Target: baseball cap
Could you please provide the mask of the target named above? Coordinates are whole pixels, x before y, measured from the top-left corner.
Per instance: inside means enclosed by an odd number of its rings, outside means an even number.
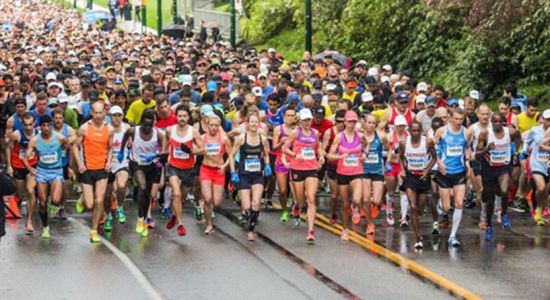
[[[416,102],[417,104],[420,103],[426,103],[427,96],[423,94],[419,94],[416,98]]]
[[[344,118],[347,121],[358,121],[358,117],[356,112],[352,110],[350,110],[346,112]]]
[[[112,66],[108,66],[105,70],[105,72],[110,72],[111,71],[116,72],[115,68]]]
[[[417,91],[422,92],[426,92],[428,88],[428,86],[426,82],[421,82],[419,83],[418,83],[417,87]]]
[[[221,89],[223,90],[220,90],[219,95],[220,98],[224,97],[229,98],[230,96],[230,94],[229,90],[225,89]]]
[[[52,82],[48,84],[48,89],[54,86],[55,86],[61,89],[63,88],[62,84],[58,82]]]
[[[57,80],[57,75],[54,73],[53,72],[49,72],[46,76],[45,78],[47,82],[48,81],[53,80],[53,81]]]
[[[384,65],[382,68],[383,70],[391,72],[392,70],[392,66],[388,64]]]
[[[380,80],[382,83],[387,82],[391,81],[389,80],[391,79],[387,76],[382,76],[380,79]]]
[[[369,102],[373,101],[373,96],[371,92],[366,92],[362,94],[361,97],[362,102]]]
[[[346,87],[351,88],[356,88],[357,86],[357,81],[353,80],[349,80],[351,81],[346,82]]]
[[[99,94],[97,90],[95,89],[91,90],[88,91],[88,96],[90,100],[98,100],[99,98]]]
[[[287,99],[288,102],[299,102],[299,97],[297,93],[296,92],[292,92],[288,94]]]
[[[185,74],[183,74],[178,76],[177,81],[183,85],[183,86],[188,85],[192,85],[193,79],[191,75]]]
[[[48,104],[46,105],[50,106],[54,106],[58,105],[58,100],[56,99],[58,98],[52,97],[48,99]]]
[[[377,76],[378,74],[378,69],[376,67],[373,67],[369,68],[367,75],[368,73],[368,76]]]
[[[372,76],[367,76],[365,80],[366,84],[376,84],[376,79],[375,77],[371,75]]]
[[[252,89],[252,93],[257,97],[261,97],[262,95],[262,88],[260,87],[253,87]]]
[[[275,53],[276,51],[276,49],[274,48],[269,48],[268,52],[271,53]]]
[[[366,67],[368,65],[366,61],[365,60],[361,60],[357,62],[355,66],[357,67],[358,66],[364,66]]]
[[[67,103],[69,102],[69,98],[68,98],[67,94],[63,93],[61,93],[57,96],[58,102],[59,103]]]
[[[436,105],[436,101],[434,97],[430,96],[427,96],[429,97],[426,97],[425,102],[428,107],[435,107]]]
[[[322,100],[323,96],[323,94],[319,93],[312,93],[311,96],[314,100]]]
[[[326,89],[329,91],[335,90],[337,87],[337,85],[332,83],[330,83],[326,85]]]
[[[116,105],[112,107],[111,107],[109,111],[109,112],[111,115],[118,114],[123,114],[123,111],[121,107]]]
[[[407,124],[407,122],[404,116],[399,115],[399,116],[396,117],[394,121],[394,125],[397,126],[406,126]]]
[[[542,118],[546,119],[550,119],[550,109],[547,109],[543,112],[542,117]]]
[[[202,105],[200,109],[200,113],[208,117],[212,116],[214,115],[213,108],[211,105]]]
[[[459,104],[457,99],[453,98],[452,98],[448,100],[447,101],[448,106],[457,105]]]
[[[312,114],[310,110],[306,108],[302,108],[299,112],[299,118],[300,120],[304,120],[313,119]]]
[[[316,116],[323,116],[324,118],[326,110],[325,109],[323,106],[315,106],[317,107],[313,107],[313,114]]]
[[[38,64],[42,65],[43,63],[44,62],[40,59],[36,59],[34,62],[35,65],[40,65]]]
[[[469,93],[469,96],[474,99],[477,100],[481,99],[480,98],[480,96],[479,91],[475,90],[471,90]]]
[[[405,103],[409,102],[409,99],[406,93],[404,92],[400,92],[396,95],[396,99],[398,103]]]
[[[100,84],[106,84],[107,82],[107,78],[104,76],[99,76],[97,79],[97,83]]]
[[[263,73],[261,73],[258,75],[258,79],[263,78],[267,78],[267,75]]]
[[[218,85],[213,81],[209,81],[207,84],[207,91],[210,92],[216,92],[218,88]]]

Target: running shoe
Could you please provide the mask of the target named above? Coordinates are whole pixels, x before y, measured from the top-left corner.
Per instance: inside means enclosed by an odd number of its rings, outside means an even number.
[[[240,216],[238,218],[239,224],[241,224],[242,225],[247,223],[247,221],[248,223],[247,218],[245,214],[240,214]]]
[[[414,248],[418,250],[423,249],[423,243],[422,239],[417,239],[414,245]]]
[[[437,222],[433,222],[432,231],[432,235],[439,235],[440,233],[439,223],[436,221]]]
[[[454,248],[458,248],[462,245],[461,244],[457,237],[455,236],[451,236],[448,241],[449,245],[453,247]]]
[[[186,230],[184,226],[182,225],[184,224],[180,224],[177,228],[177,234],[180,236],[185,236],[186,234]]]
[[[255,236],[254,232],[250,231],[247,233],[247,237],[248,241],[253,241],[255,240]]]
[[[502,210],[500,209],[495,209],[494,215],[496,216],[496,220],[498,224],[502,224],[503,220],[502,219]]]
[[[485,230],[485,240],[487,241],[492,240],[493,236],[493,232],[491,227],[489,225]]]
[[[171,218],[172,214],[171,208],[164,208],[162,211],[162,213],[163,217],[167,219]]]
[[[144,226],[144,220],[140,218],[141,219],[138,219],[136,226],[136,230],[135,228],[136,233],[141,234],[146,226]]]
[[[469,209],[475,208],[477,205],[475,201],[474,200],[474,193],[472,189],[469,189],[465,201],[466,199],[466,202],[464,206]]]
[[[356,207],[352,212],[352,220],[353,224],[357,225],[359,224],[361,220],[361,216],[358,209]]]
[[[547,218],[548,217],[550,216],[550,211],[548,207],[546,207],[542,212],[542,216]]]
[[[314,232],[315,231],[312,230],[308,231],[307,240],[307,242],[310,244],[314,244],[315,240],[315,237]]]
[[[176,222],[176,218],[175,216],[171,216],[171,217],[166,224],[166,228],[169,230],[170,230],[175,226]]]
[[[301,226],[301,221],[300,217],[295,217],[294,220],[294,227],[297,228]]]
[[[374,223],[369,223],[367,224],[366,233],[368,235],[374,235],[375,233],[375,227]]]
[[[383,211],[386,211],[387,207],[387,204],[384,202],[383,202],[380,209]]]
[[[214,232],[214,227],[212,226],[207,226],[207,227],[204,232],[204,233],[208,235]]]
[[[144,224],[143,229],[143,231],[141,233],[141,237],[147,237],[148,235],[148,226]]]
[[[281,214],[280,221],[283,222],[287,222],[289,219],[289,212],[285,210],[285,212],[284,210]]]
[[[52,205],[53,204],[48,204],[48,214],[50,219],[54,218],[57,214],[57,210],[56,206]]]
[[[341,235],[340,239],[343,241],[349,241],[349,233],[348,229],[344,229],[341,231]]]
[[[49,226],[47,226],[42,229],[41,238],[48,239],[51,237],[50,233],[50,229]]]
[[[96,243],[100,243],[101,241],[101,240],[98,235],[97,230],[90,230],[89,234],[90,242],[95,244]]]
[[[333,224],[337,223],[337,215],[335,214],[331,216],[330,223]]]
[[[215,219],[216,217],[214,210],[213,212],[212,210],[211,215],[212,219]]]
[[[203,218],[203,213],[202,209],[199,204],[199,206],[195,206],[195,217],[197,221],[201,221]]]
[[[386,220],[388,224],[388,225],[393,226],[395,222],[394,217],[392,213],[391,213],[387,215]]]
[[[57,214],[56,217],[60,220],[66,220],[67,218],[67,214],[64,208],[60,208],[57,210]]]
[[[400,223],[400,227],[403,228],[407,228],[408,226],[408,222],[406,218],[405,218],[401,220]]]
[[[359,211],[360,216],[363,218],[364,218],[366,214],[365,213],[364,209],[362,207]]]
[[[155,223],[153,219],[154,218],[147,217],[146,220],[147,228],[153,228],[155,227]]]
[[[447,214],[445,214],[444,216],[443,214],[441,221],[440,220],[439,225],[441,229],[445,229],[448,228],[449,224],[449,218]]]
[[[297,216],[299,219],[300,215],[300,212],[295,206],[292,211],[292,215],[296,218]]]
[[[545,225],[545,221],[543,217],[542,216],[542,210],[541,208],[537,208],[535,211],[535,215],[534,218],[537,223],[539,226],[543,226]]]
[[[123,208],[120,207],[116,209],[116,210],[118,221],[120,224],[124,224],[125,223],[127,219],[125,214]]]
[[[82,196],[80,196],[78,200],[76,202],[75,206],[75,210],[77,213],[78,214],[82,214],[84,212],[85,208],[85,207],[82,202]]]
[[[510,230],[511,226],[511,223],[507,215],[501,215],[502,223],[502,228],[505,230]]]
[[[481,216],[480,218],[479,227],[482,230],[486,230],[488,226],[487,225],[487,221],[486,217]]]
[[[28,235],[32,235],[34,233],[34,229],[32,223],[27,223],[25,226],[25,234]]]
[[[107,215],[106,220],[104,226],[105,231],[111,231],[112,229],[112,217],[109,213],[109,215]]]
[[[379,215],[379,210],[377,206],[378,205],[372,204],[371,205],[371,218],[376,219]]]

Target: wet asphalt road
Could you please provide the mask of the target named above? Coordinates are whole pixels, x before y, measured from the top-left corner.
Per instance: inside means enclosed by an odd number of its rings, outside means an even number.
[[[443,299],[453,297],[448,292],[352,242],[341,242],[338,236],[320,228],[316,228],[316,245],[305,244],[306,226],[296,229],[289,223],[279,223],[279,212],[271,210],[261,212],[257,242],[247,242],[244,229],[232,222],[237,213],[234,205],[226,200],[224,211],[230,218],[219,212],[215,221],[216,232],[209,236],[203,235],[204,225],[193,218],[191,206],[187,205],[184,223],[189,233],[184,237],[177,236],[175,230],[169,231],[164,228],[164,220],[155,211],[156,228],[151,230],[146,240],[134,233],[136,207],[130,199],[127,208],[129,223],[122,225],[116,224],[112,234],[104,239],[111,242],[92,246],[87,239],[89,212],[82,215],[70,214],[70,220],[52,222],[52,240],[41,240],[38,232],[32,237],[23,235],[23,221],[8,224],[8,234],[0,241],[0,294],[2,299],[96,299],[100,297],[123,299],[179,298],[190,299],[239,299],[245,298],[268,299],[337,299],[354,297],[364,299]],[[411,229],[390,228],[384,224],[382,214],[377,222],[376,242],[425,267],[486,299],[550,299],[550,289],[547,284],[550,280],[550,227],[536,227],[523,215],[512,215],[513,228],[511,232],[495,231],[495,240],[490,243],[485,242],[474,218],[474,210],[465,212],[462,229],[458,232],[464,247],[458,250],[448,250],[447,245],[448,230],[442,233],[438,248],[432,243],[431,222],[424,216],[422,224],[426,248],[421,252],[413,251],[414,237]],[[363,232],[363,227],[355,227],[356,231]],[[35,217],[35,229],[40,228]]]

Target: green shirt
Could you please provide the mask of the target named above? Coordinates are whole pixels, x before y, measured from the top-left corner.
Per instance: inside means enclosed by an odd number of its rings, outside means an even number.
[[[77,115],[73,109],[69,108],[68,107],[65,111],[64,116],[64,123],[76,130],[78,129],[78,124]]]

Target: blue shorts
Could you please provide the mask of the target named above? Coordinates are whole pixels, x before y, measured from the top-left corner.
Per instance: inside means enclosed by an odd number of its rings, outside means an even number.
[[[64,179],[63,168],[58,168],[48,169],[37,167],[36,170],[36,174],[35,178],[38,183],[41,183],[50,184],[56,181],[63,182],[64,182]]]

